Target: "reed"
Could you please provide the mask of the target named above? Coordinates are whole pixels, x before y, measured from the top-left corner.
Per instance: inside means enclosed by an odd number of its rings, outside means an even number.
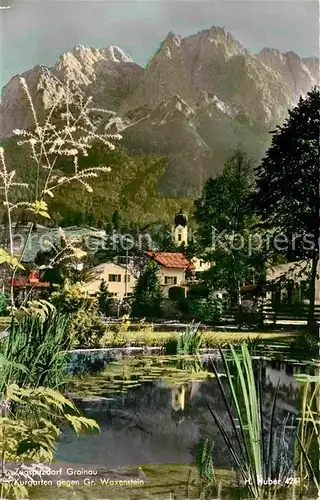
[[[38,387],[42,386],[57,388],[63,383],[67,372],[67,356],[62,354],[70,345],[67,333],[68,320],[66,316],[52,311],[44,320],[40,317],[26,314],[18,321],[12,319],[8,332],[8,336],[0,342],[0,356],[2,367],[0,374],[0,394],[4,389],[5,385],[15,383],[21,387],[26,386]]]
[[[202,333],[199,329],[199,323],[194,325],[193,321],[180,336],[178,340],[177,347],[177,355],[193,355],[198,354],[203,342],[203,337]]]
[[[280,448],[279,443],[279,427],[276,418],[276,412],[279,389],[279,382],[276,388],[273,398],[270,417],[268,421],[264,414],[262,396],[262,377],[261,368],[256,375],[246,343],[242,343],[240,351],[236,351],[231,345],[228,358],[222,349],[220,351],[227,383],[227,388],[223,384],[219,374],[216,365],[212,362],[215,375],[231,426],[231,434],[226,431],[226,422],[223,422],[211,405],[207,402],[209,410],[229,450],[242,479],[243,486],[249,497],[254,499],[275,498],[278,492],[284,484],[290,470],[290,463],[286,466],[278,467],[276,458]],[[285,439],[285,422],[283,422],[280,434],[280,441]],[[263,481],[270,479],[280,484],[265,485]],[[236,367],[236,377],[232,375],[230,367],[231,363]]]
[[[308,375],[300,375],[296,378],[301,384],[301,397],[299,423],[296,435],[296,469],[298,474],[304,481],[300,485],[300,492],[301,494],[310,487],[317,490],[319,498],[320,496],[320,384],[319,375],[312,376]],[[316,370],[320,370],[317,366]]]

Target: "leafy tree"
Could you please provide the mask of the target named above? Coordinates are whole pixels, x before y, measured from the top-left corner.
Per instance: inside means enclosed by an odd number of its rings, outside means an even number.
[[[195,201],[195,208],[194,215],[198,224],[197,243],[197,254],[202,256],[205,260],[215,263],[210,270],[204,273],[204,277],[209,280],[214,288],[227,290],[239,306],[241,302],[240,286],[243,282],[259,280],[263,275],[263,271],[259,265],[260,255],[258,251],[252,247],[258,245],[251,245],[251,235],[257,219],[253,211],[250,207],[249,201],[255,189],[253,162],[239,146],[226,163],[221,174],[215,178],[208,179],[203,188],[202,197]]]
[[[108,290],[108,286],[105,280],[103,279],[100,284],[99,289],[98,304],[99,302],[99,309],[102,314],[107,315],[110,313],[110,308],[112,299],[110,298],[110,294]]]
[[[319,191],[320,181],[319,158],[319,133],[320,119],[319,115],[320,99],[319,88],[314,87],[305,98],[301,97],[296,107],[289,111],[289,115],[282,127],[278,126],[276,130],[271,132],[273,136],[271,146],[256,171],[257,175],[257,183],[256,204],[264,226],[269,229],[274,228],[285,236],[289,244],[285,246],[285,251],[291,249],[292,260],[303,259],[310,259],[311,263],[310,270],[310,303],[308,319],[309,328],[313,325],[314,321],[315,287],[317,275],[317,265],[319,261],[320,197]]]
[[[144,270],[140,276],[135,287],[134,296],[132,307],[132,316],[137,317],[157,317],[161,316],[161,309],[162,295],[158,264],[153,261],[149,261],[146,265]]]

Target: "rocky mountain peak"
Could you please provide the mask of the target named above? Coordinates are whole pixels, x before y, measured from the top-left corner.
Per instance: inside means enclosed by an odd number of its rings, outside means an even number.
[[[51,107],[54,101],[54,95],[59,81],[65,82],[67,80],[74,81],[89,94],[93,96],[96,103],[113,110],[118,107],[120,103],[136,86],[143,69],[132,61],[118,46],[110,46],[99,49],[82,45],[78,45],[70,51],[60,56],[56,64],[50,68],[38,65],[22,75],[26,81],[36,105],[36,109],[40,114]],[[25,129],[32,125],[32,117],[20,84],[20,76],[18,75],[10,80],[2,91],[2,99],[0,105],[1,118],[0,123],[0,139],[12,136],[12,130],[16,128]]]
[[[293,51],[282,53],[276,49],[263,48],[256,57],[272,70],[281,76],[284,82],[289,86],[289,90],[291,97],[291,101],[294,105],[298,100],[301,95],[305,95],[312,86],[319,84],[319,60],[316,59],[317,63],[312,62],[314,58],[301,58]]]
[[[53,69],[60,73],[66,72],[65,76],[78,81],[78,83],[86,84],[90,83],[89,75],[94,76],[98,66],[101,70],[101,66],[105,67],[120,64],[132,63],[131,58],[126,55],[121,49],[116,46],[110,46],[99,49],[82,45],[77,45],[73,50],[61,56],[58,62]]]
[[[165,155],[168,159],[168,169],[164,186],[173,195],[190,193],[196,185],[200,189],[205,176],[215,174],[232,149],[240,142],[249,153],[257,157],[263,152],[270,137],[268,131],[284,121],[288,108],[295,105],[301,95],[305,95],[312,86],[319,84],[319,60],[315,58],[301,58],[293,52],[281,53],[278,49],[264,47],[259,53],[252,55],[223,27],[213,26],[185,38],[170,31],[144,69],[136,64],[117,46],[98,48],[79,45],[60,57],[51,69],[39,65],[22,75],[27,83],[36,108],[41,114],[51,107],[59,81],[73,80],[79,84],[86,95],[90,95],[97,105],[114,111],[125,119],[136,123],[124,133],[124,145],[131,153]],[[26,129],[33,125],[26,98],[20,87],[18,75],[4,87],[0,107],[0,139],[11,137],[13,129]]]
[[[181,44],[181,41],[182,37],[178,35],[177,35],[171,31],[167,34],[167,35],[161,45],[160,43],[160,48],[167,47],[175,47],[179,48]]]
[[[125,113],[146,105],[155,110],[162,101],[166,101],[176,95],[180,95],[188,104],[192,108],[205,104],[206,96],[215,95],[225,110],[238,108],[247,115],[250,120],[262,120],[269,123],[272,116],[278,119],[290,103],[286,91],[286,84],[282,85],[280,74],[276,73],[271,67],[261,63],[262,55],[258,60],[253,56],[224,28],[214,26],[184,38],[170,32],[148,64],[134,93],[122,105],[121,112]],[[280,111],[275,108],[281,105]]]

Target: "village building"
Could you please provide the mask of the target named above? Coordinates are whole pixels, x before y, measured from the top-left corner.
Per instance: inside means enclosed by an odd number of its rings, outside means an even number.
[[[185,289],[185,296],[191,284],[196,281],[196,273],[204,271],[209,266],[198,258],[189,259],[183,251],[188,246],[188,217],[181,211],[175,216],[172,234],[173,234],[173,243],[177,248],[177,252],[147,251],[144,252],[145,261],[152,259],[159,265],[159,272],[163,296],[166,299],[169,295],[169,290],[171,287],[178,286]],[[130,256],[128,261],[116,257],[113,262],[107,262],[94,268],[93,272],[94,276],[92,281],[84,285],[85,291],[92,296],[98,294],[100,285],[103,279],[106,283],[110,294],[113,298],[122,299],[132,296],[139,274],[134,269],[134,258]]]
[[[84,290],[91,296],[97,295],[103,279],[107,285],[110,295],[115,298],[122,299],[132,296],[138,277],[137,272],[133,271],[132,259],[126,263],[120,263],[118,258],[118,261],[104,263],[94,268],[93,271],[94,278],[88,283],[84,284]],[[182,253],[169,252],[145,251],[145,257],[146,261],[152,259],[159,265],[159,275],[164,298],[169,296],[169,289],[173,286],[178,286],[183,287],[187,291],[189,285],[187,279],[188,271],[194,269],[192,262]]]
[[[174,286],[184,287],[185,291],[185,296],[190,284],[188,277],[188,272],[194,270],[194,266],[190,259],[186,257],[183,253],[176,252],[154,252],[149,251],[145,252],[147,256],[155,261],[160,267],[161,284],[164,298],[169,296],[169,289]]]
[[[267,293],[267,298],[274,303],[293,302],[308,304],[309,302],[309,292],[310,288],[309,284],[311,267],[311,261],[305,260],[282,264],[272,267],[270,266],[267,272],[267,282],[271,289]],[[317,276],[315,287],[315,303],[320,305],[320,261],[318,261]]]
[[[128,264],[120,264],[116,262],[108,262],[95,267],[93,271],[94,279],[84,285],[84,289],[88,294],[90,296],[94,296],[98,294],[101,283],[103,279],[108,287],[108,291],[111,297],[122,299],[132,296],[137,279],[137,277]]]

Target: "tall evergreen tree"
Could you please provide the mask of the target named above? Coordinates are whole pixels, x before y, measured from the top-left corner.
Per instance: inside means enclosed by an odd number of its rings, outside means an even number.
[[[288,241],[294,240],[294,246],[291,242],[291,256],[295,259],[309,259],[311,263],[310,270],[310,303],[308,319],[309,328],[314,324],[315,287],[317,275],[317,265],[319,261],[320,189],[319,148],[320,102],[319,87],[314,87],[305,97],[301,97],[296,107],[290,111],[287,119],[282,126],[271,132],[273,136],[271,145],[260,165],[257,169],[257,186],[256,203],[264,225],[268,228],[277,228],[278,233],[284,233]]]
[[[153,261],[149,261],[140,276],[135,287],[132,309],[132,316],[137,317],[144,317],[155,318],[161,316],[162,293],[159,272],[159,265]]]
[[[106,316],[110,314],[110,310],[112,302],[112,301],[108,288],[108,286],[105,280],[103,279],[100,284],[99,288],[99,292],[98,299],[99,309],[102,314]]]
[[[257,221],[257,218],[250,207],[249,201],[255,189],[254,170],[252,161],[241,147],[238,147],[225,164],[222,173],[215,178],[208,179],[205,184],[201,198],[195,201],[195,218],[198,224],[197,240],[198,244],[198,253],[202,254],[204,259],[214,263],[207,276],[214,288],[226,289],[236,303],[241,304],[240,286],[243,282],[256,281],[260,278],[261,274],[259,254],[255,249],[250,247],[250,236]]]

